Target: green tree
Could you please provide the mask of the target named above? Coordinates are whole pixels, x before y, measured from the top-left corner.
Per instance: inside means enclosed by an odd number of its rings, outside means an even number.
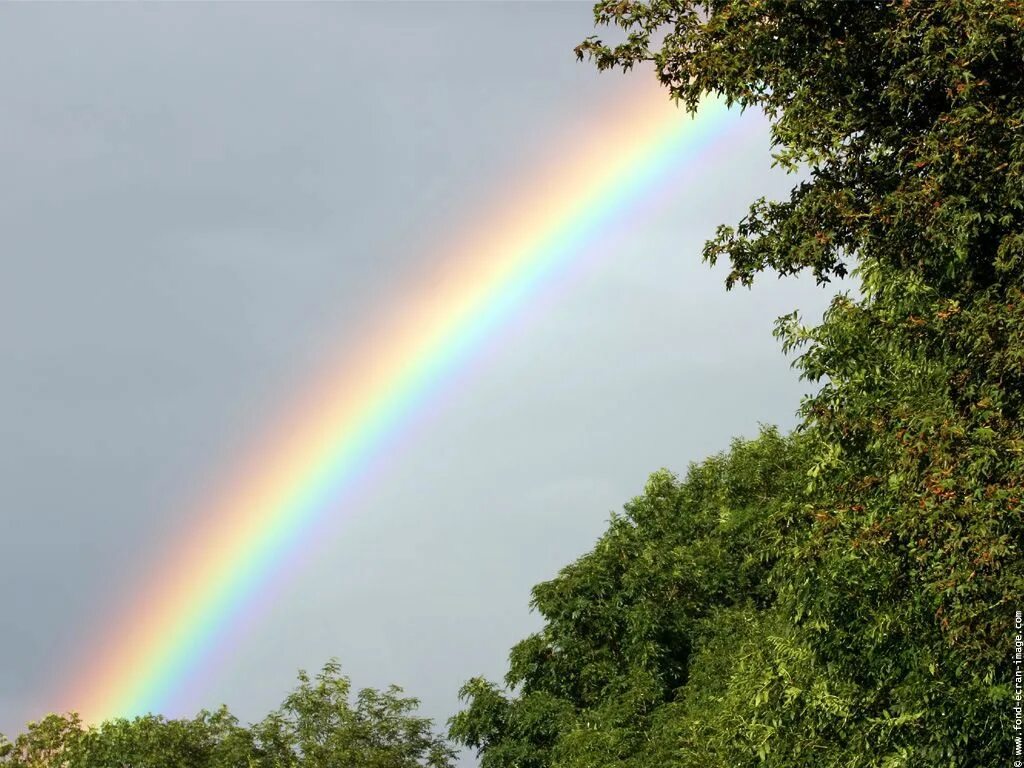
[[[131,719],[114,719],[87,730],[75,742],[66,764],[71,768],[181,768],[249,768],[258,752],[252,736],[224,707],[216,712],[202,712],[193,719],[167,719],[158,715],[148,715]]]
[[[455,754],[443,738],[433,732],[432,720],[415,715],[419,702],[393,686],[384,691],[363,689],[351,700],[351,684],[332,660],[313,678],[300,671],[298,685],[279,709],[255,725],[245,727],[224,707],[214,712],[202,711],[194,719],[168,719],[159,715],[114,719],[86,729],[76,715],[51,715],[29,727],[11,743],[0,738],[0,767],[14,768],[450,768]]]
[[[313,679],[303,671],[299,675],[299,685],[287,698],[281,708],[252,729],[265,762],[257,764],[285,768],[292,766],[307,768],[448,768],[453,762],[454,754],[441,735],[434,734],[432,720],[414,715],[419,703],[417,699],[403,696],[400,688],[393,686],[384,691],[363,688],[352,700],[350,679],[340,674],[340,666],[332,660]]]
[[[479,751],[484,768],[539,768],[543,766],[662,765],[672,719],[667,716],[670,705],[685,705],[680,692],[711,695],[710,689],[690,683],[703,677],[718,681],[745,637],[763,638],[766,625],[795,635],[784,615],[777,616],[775,588],[770,579],[790,527],[800,515],[805,496],[809,441],[801,436],[784,437],[767,428],[756,441],[736,441],[729,452],[691,467],[683,483],[664,470],[651,475],[644,492],[617,515],[592,551],[561,571],[557,578],[534,588],[532,605],[546,621],[542,631],[520,642],[512,651],[505,683],[513,695],[482,679],[471,680],[461,691],[469,706],[450,721],[452,738]],[[719,705],[718,736],[726,743],[745,729],[724,725],[735,713]],[[683,747],[680,742],[668,750],[675,755]],[[707,740],[693,736],[695,748]]]
[[[52,714],[39,721],[29,723],[25,732],[18,735],[13,743],[0,736],[0,765],[15,768],[49,768],[68,764],[71,755],[76,748],[84,732],[79,718],[74,715],[65,716]]]
[[[1022,586],[1022,401],[1024,389],[1024,13],[1020,3],[997,0],[903,2],[601,3],[596,16],[632,32],[624,46],[609,47],[592,38],[579,49],[603,67],[652,61],[671,93],[691,106],[707,90],[769,113],[780,163],[808,171],[785,202],[758,201],[737,228],[723,227],[705,249],[707,260],[730,259],[730,283],[749,284],[764,268],[790,274],[808,268],[821,279],[850,270],[859,278],[861,299],[839,296],[819,326],[803,327],[794,315],[777,329],[786,349],[800,349],[799,369],[823,389],[803,404],[804,426],[819,444],[811,472],[820,490],[779,575],[821,659],[859,687],[864,720],[890,755],[913,764],[993,764],[1003,755],[1011,610]]]
[[[693,560],[663,584],[655,578],[679,539],[666,529],[650,545],[659,555],[625,554],[654,604],[641,616],[625,609],[636,600],[626,583],[586,566],[595,586],[589,593],[540,586],[534,596],[546,629],[512,651],[507,693],[478,679],[464,689],[469,707],[451,723],[455,738],[480,750],[486,765],[566,765],[991,766],[1007,757],[1009,648],[1013,602],[1024,586],[1022,491],[1024,464],[1024,5],[1010,0],[907,0],[900,2],[773,0],[667,1],[608,0],[595,6],[596,22],[622,28],[620,44],[589,38],[576,51],[603,69],[650,64],[672,98],[694,110],[708,92],[769,115],[777,162],[800,175],[787,200],[757,200],[737,226],[722,226],[704,248],[707,262],[728,261],[727,287],[751,286],[766,269],[784,276],[809,271],[820,283],[847,274],[857,280],[858,292],[838,294],[819,325],[805,325],[796,313],[780,320],[776,332],[803,376],[821,387],[801,405],[799,487],[769,488],[761,495],[757,541],[714,537],[691,526],[703,513],[691,507],[667,526],[697,537],[701,556],[722,550],[718,566]],[[678,630],[658,653],[636,643],[634,633],[661,614],[674,616]],[[766,560],[752,579],[727,589],[716,575],[734,568],[749,545]],[[605,539],[573,569],[598,560]],[[566,588],[581,576],[565,574],[555,581]]]

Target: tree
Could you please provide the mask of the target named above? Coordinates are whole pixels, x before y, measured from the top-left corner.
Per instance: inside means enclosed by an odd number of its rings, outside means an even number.
[[[392,685],[385,691],[363,689],[356,695],[354,706],[351,702],[351,682],[341,674],[339,665],[332,660],[313,678],[300,671],[299,685],[287,698],[279,711],[271,715],[253,729],[257,742],[269,760],[266,766],[316,768],[449,768],[455,755],[443,738],[433,733],[431,720],[413,714],[420,703],[417,699],[402,696],[401,688]]]
[[[538,768],[542,766],[665,765],[665,753],[694,752],[693,765],[734,765],[733,761],[713,762],[696,754],[710,743],[706,735],[670,735],[680,722],[680,707],[712,723],[719,743],[749,742],[744,707],[733,708],[731,699],[743,700],[752,694],[745,676],[723,685],[747,637],[754,646],[778,629],[800,640],[776,605],[776,590],[769,578],[805,499],[808,441],[800,435],[785,437],[767,428],[756,441],[735,441],[730,451],[691,467],[683,483],[665,470],[652,474],[642,495],[628,504],[591,551],[534,590],[532,604],[545,620],[544,628],[512,649],[506,683],[513,696],[482,679],[471,680],[461,691],[469,706],[450,721],[454,740],[479,750],[484,768]],[[719,693],[693,680],[715,680]],[[813,667],[800,671],[813,677]],[[698,698],[689,703],[681,693]]]
[[[512,652],[508,696],[478,680],[465,689],[469,707],[453,721],[453,736],[482,750],[484,762],[498,767],[524,743],[538,765],[652,764],[711,765],[989,766],[1004,758],[1009,727],[1009,654],[1013,602],[1024,585],[1022,494],[1024,429],[1024,5],[1008,0],[924,0],[853,2],[776,0],[654,1],[608,0],[595,6],[596,21],[621,27],[626,39],[611,46],[592,36],[576,49],[604,69],[650,63],[671,97],[694,110],[707,92],[769,115],[777,162],[801,176],[786,201],[757,200],[737,226],[722,226],[704,248],[707,262],[729,261],[728,287],[751,286],[766,269],[785,276],[809,270],[820,283],[847,274],[858,280],[858,293],[839,293],[819,325],[806,326],[796,313],[781,319],[776,332],[803,376],[821,387],[801,405],[802,489],[763,494],[766,519],[787,508],[785,521],[761,548],[771,560],[767,573],[723,600],[704,591],[710,568],[693,564],[673,577],[679,602],[700,606],[692,627],[671,640],[660,658],[685,657],[685,678],[656,662],[636,709],[613,707],[625,673],[610,662],[599,672],[591,659],[612,658],[637,625],[611,615],[573,628],[555,644],[528,640],[564,664],[557,677],[586,686],[569,692],[551,678],[540,687],[521,673],[522,647]],[[555,612],[534,594],[549,631],[555,631],[564,609],[581,616],[630,598],[618,584],[591,595],[575,595]],[[572,716],[544,717],[545,731],[520,725],[538,691],[572,705]],[[724,563],[735,563],[741,541],[720,540]],[[586,637],[594,647],[571,660],[560,653]],[[651,577],[659,572],[656,558],[633,565]],[[601,691],[593,702],[579,698],[587,690]],[[672,534],[664,532],[662,549],[671,552]],[[612,719],[590,716],[596,705]],[[688,531],[688,515],[675,524]]]
[[[812,471],[823,490],[787,563],[789,593],[821,656],[867,691],[861,705],[878,718],[904,719],[905,746],[893,736],[893,754],[910,753],[918,763],[952,761],[966,753],[983,765],[995,762],[1005,721],[1011,608],[1022,587],[1022,398],[1024,394],[1024,131],[1024,12],[1020,3],[995,0],[857,3],[812,2],[600,4],[597,19],[625,26],[634,33],[626,45],[611,48],[591,39],[579,49],[604,67],[652,60],[673,94],[691,106],[707,90],[769,113],[780,163],[809,173],[782,204],[758,201],[737,228],[723,227],[705,249],[707,260],[730,259],[730,284],[748,284],[766,267],[786,274],[810,268],[821,280],[852,269],[860,280],[861,299],[839,296],[819,327],[803,328],[793,316],[778,326],[785,348],[803,350],[798,366],[806,378],[826,383],[803,407],[804,425],[819,443]],[[658,47],[652,33],[668,24],[669,34]]]
[[[419,701],[401,695],[401,689],[393,686],[384,691],[364,689],[350,702],[351,683],[332,660],[313,679],[301,671],[297,688],[287,697],[282,707],[257,724],[244,728],[225,707],[214,712],[202,711],[193,719],[170,720],[158,715],[114,719],[86,729],[76,715],[53,715],[33,724],[12,743],[0,739],[0,766],[7,768],[451,768],[454,754],[442,737],[433,733],[431,720],[415,715]]]
[[[15,768],[49,768],[66,763],[69,754],[75,749],[82,733],[82,726],[78,717],[74,715],[64,716],[52,714],[37,722],[29,723],[27,729],[12,742],[0,737],[0,765]]]
[[[146,715],[129,720],[121,718],[108,721],[85,731],[75,740],[69,751],[68,768],[181,768],[252,768],[250,757],[259,754],[252,736],[224,707],[213,713],[204,711],[192,719],[168,719],[159,715]]]

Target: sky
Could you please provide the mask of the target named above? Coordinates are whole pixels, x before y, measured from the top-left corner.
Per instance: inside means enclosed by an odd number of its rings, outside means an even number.
[[[11,734],[56,706],[63,681],[75,675],[86,644],[116,615],[130,585],[141,582],[195,517],[203,499],[323,369],[323,361],[344,354],[451,238],[470,225],[480,205],[514,191],[523,169],[537,166],[653,77],[653,72],[600,73],[574,58],[572,48],[594,29],[586,3],[427,3],[8,5],[0,8],[0,434],[0,732]],[[753,290],[724,290],[725,269],[701,264],[700,249],[718,224],[737,222],[755,197],[783,197],[794,181],[771,166],[767,124],[749,112],[747,132],[695,183],[675,185],[619,226],[620,237],[589,247],[572,282],[515,314],[393,446],[379,475],[339,513],[339,523],[268,589],[257,618],[225,642],[196,675],[182,681],[167,715],[185,715],[226,702],[242,720],[257,720],[284,698],[300,668],[313,669],[336,656],[357,687],[399,683],[441,723],[458,709],[457,688],[471,676],[502,677],[509,648],[540,625],[529,609],[529,589],[589,549],[613,512],[642,490],[647,474],[663,466],[677,472],[769,422],[789,429],[807,383],[799,381],[771,334],[773,318],[797,308],[814,320],[832,295],[809,280],[764,278]]]

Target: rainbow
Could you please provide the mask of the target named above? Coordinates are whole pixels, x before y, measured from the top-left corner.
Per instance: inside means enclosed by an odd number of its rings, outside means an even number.
[[[102,635],[79,665],[78,674],[58,698],[88,723],[162,709],[274,579],[285,561],[310,543],[318,527],[344,513],[340,501],[407,427],[415,415],[492,335],[580,255],[593,248],[635,207],[684,172],[692,173],[719,148],[729,148],[728,136],[741,121],[718,101],[705,102],[695,118],[687,118],[653,85],[614,105],[607,115],[595,115],[589,135],[569,137],[535,175],[507,186],[512,193],[478,217],[463,235],[436,252],[436,271],[392,304],[376,332],[368,335],[364,345],[327,372],[214,497],[203,504],[188,535],[168,549],[167,557],[101,631]]]

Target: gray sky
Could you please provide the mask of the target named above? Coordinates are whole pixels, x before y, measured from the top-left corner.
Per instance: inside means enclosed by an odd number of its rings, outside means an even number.
[[[328,357],[336,356],[397,280],[416,271],[478,201],[502,193],[504,182],[572,125],[581,127],[636,82],[577,63],[571,48],[592,30],[589,4],[480,4],[6,5],[0,7],[0,483],[0,731],[10,734],[48,709],[78,647],[182,526],[205,488],[215,484]],[[613,510],[641,490],[647,474],[663,465],[678,470],[766,422],[790,426],[803,389],[771,336],[772,319],[797,307],[817,317],[829,296],[808,281],[766,281],[752,292],[724,292],[722,271],[700,265],[699,248],[718,223],[736,221],[754,197],[783,195],[791,182],[770,169],[766,131],[738,146],[697,189],[678,188],[661,214],[632,223],[627,236],[545,309],[524,314],[388,462],[386,478],[357,500],[334,536],[276,591],[276,599],[202,681],[186,681],[178,715],[226,701],[242,719],[257,719],[281,700],[299,667],[312,669],[336,655],[357,685],[402,684],[439,721],[456,711],[456,689],[473,674],[501,677],[508,648],[538,625],[528,608],[529,588],[589,548]]]

